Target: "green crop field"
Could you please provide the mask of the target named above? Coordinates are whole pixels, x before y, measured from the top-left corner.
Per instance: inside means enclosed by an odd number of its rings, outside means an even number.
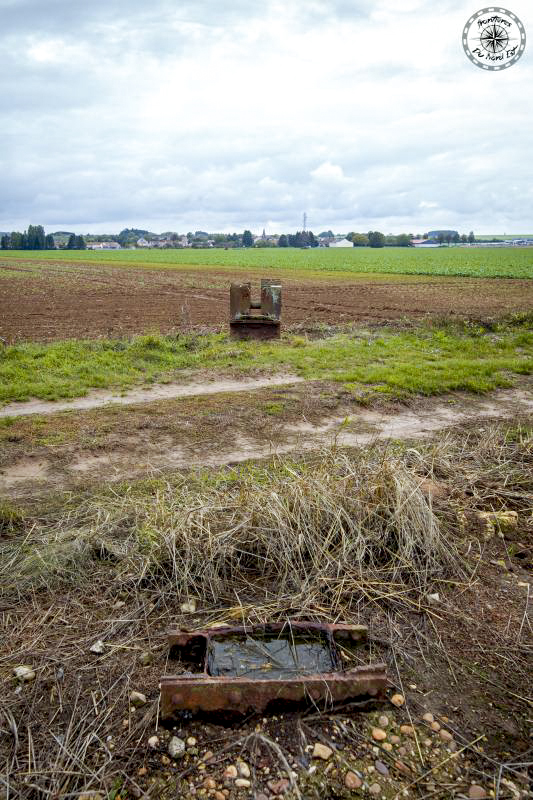
[[[303,250],[278,248],[225,250],[219,249],[88,251],[1,251],[0,265],[29,260],[45,265],[51,262],[63,262],[156,269],[208,269],[225,270],[246,269],[269,270],[286,274],[310,273],[321,274],[333,273],[337,276],[358,274],[400,274],[512,278],[533,278],[533,248],[509,248],[487,249],[443,247],[429,250],[394,248],[372,249],[368,248]]]

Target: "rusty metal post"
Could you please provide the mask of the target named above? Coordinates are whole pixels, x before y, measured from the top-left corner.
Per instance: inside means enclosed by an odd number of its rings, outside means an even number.
[[[243,339],[266,339],[279,338],[281,323],[281,286],[277,281],[270,279],[261,279],[261,302],[251,300],[251,283],[231,284],[230,291],[230,330],[232,338]]]

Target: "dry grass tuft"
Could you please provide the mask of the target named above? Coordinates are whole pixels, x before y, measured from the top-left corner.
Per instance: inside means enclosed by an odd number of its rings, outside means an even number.
[[[333,616],[361,595],[392,598],[409,588],[425,591],[429,580],[449,569],[457,569],[457,556],[414,477],[399,458],[375,448],[348,455],[332,448],[304,465],[280,460],[265,468],[226,475],[230,480],[193,483],[190,478],[177,485],[161,485],[152,493],[114,493],[92,499],[45,529],[37,527],[23,540],[7,542],[1,554],[4,586],[38,586],[60,581],[81,581],[113,566],[113,581],[131,586],[151,585],[180,596],[195,597],[208,605],[251,601],[270,605],[275,600],[302,610],[326,603]]]

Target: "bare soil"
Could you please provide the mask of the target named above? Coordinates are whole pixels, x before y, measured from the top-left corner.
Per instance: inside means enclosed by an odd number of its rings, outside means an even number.
[[[0,262],[0,336],[10,342],[25,340],[46,341],[59,339],[107,336],[114,337],[155,330],[165,333],[195,329],[219,331],[227,325],[230,281],[241,281],[251,277],[242,271],[234,273],[199,270],[185,271],[124,269],[63,263],[40,268],[37,261],[16,265]],[[285,325],[305,325],[310,323],[341,324],[356,322],[375,325],[398,319],[419,319],[431,315],[476,318],[496,317],[518,310],[533,310],[533,280],[449,278],[424,276],[376,277],[362,276],[349,282],[344,279],[319,282],[302,279],[283,279],[283,321]]]

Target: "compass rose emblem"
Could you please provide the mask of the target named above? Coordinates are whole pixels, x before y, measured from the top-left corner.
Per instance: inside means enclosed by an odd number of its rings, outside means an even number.
[[[477,66],[483,69],[495,71],[505,69],[516,63],[521,56],[525,48],[526,36],[524,26],[515,14],[503,8],[491,7],[482,9],[472,16],[465,25],[463,32],[463,47],[468,58]]]

